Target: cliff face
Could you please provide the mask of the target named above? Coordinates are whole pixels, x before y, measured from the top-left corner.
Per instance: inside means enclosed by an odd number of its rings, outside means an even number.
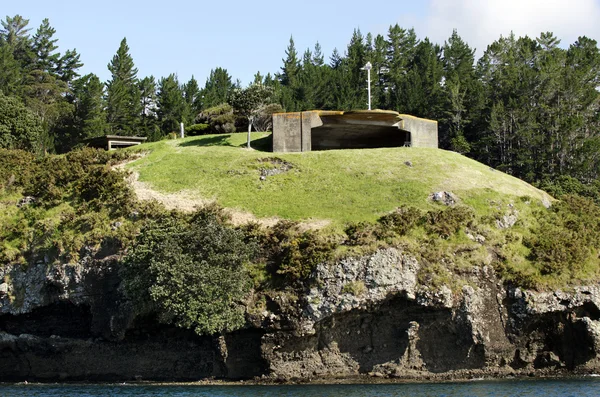
[[[88,256],[75,265],[51,266],[41,264],[25,268],[8,266],[0,272],[0,324],[0,380],[196,380],[208,377],[235,379],[259,377],[288,380],[296,378],[349,377],[365,374],[378,377],[439,379],[453,377],[490,376],[597,372],[600,368],[600,286],[580,287],[568,292],[534,292],[503,285],[490,267],[482,266],[462,275],[463,288],[453,291],[446,287],[432,289],[418,283],[419,263],[414,257],[391,247],[362,258],[345,259],[334,265],[320,265],[316,271],[314,287],[298,298],[284,293],[268,297],[263,313],[247,315],[248,327],[227,335],[199,337],[192,332],[160,324],[154,317],[137,315],[121,292],[117,260],[109,258],[98,260]]]

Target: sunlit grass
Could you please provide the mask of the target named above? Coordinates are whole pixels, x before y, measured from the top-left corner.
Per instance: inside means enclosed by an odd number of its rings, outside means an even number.
[[[435,205],[428,200],[430,194],[437,191],[451,191],[477,209],[484,210],[492,198],[514,199],[518,196],[529,196],[538,201],[548,196],[524,182],[453,152],[435,149],[413,148],[393,148],[319,151],[302,153],[270,153],[270,136],[266,133],[253,133],[253,146],[259,150],[244,150],[246,133],[195,137],[147,144],[137,148],[148,150],[150,154],[128,166],[140,174],[140,181],[148,183],[152,188],[165,193],[185,192],[201,199],[213,199],[223,206],[250,212],[259,217],[278,217],[296,220],[327,219],[339,224],[351,221],[372,221],[401,205],[410,205],[426,210]],[[274,157],[290,163],[292,167],[289,171],[261,179],[260,167],[273,167],[258,160]]]

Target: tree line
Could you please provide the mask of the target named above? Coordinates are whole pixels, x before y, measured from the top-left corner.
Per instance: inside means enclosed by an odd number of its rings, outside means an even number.
[[[347,47],[341,52],[335,49],[327,60],[319,43],[299,54],[291,37],[278,73],[257,74],[245,89],[222,67],[213,68],[202,88],[194,77],[182,84],[175,73],[161,78],[139,76],[125,38],[108,65],[111,76],[106,83],[93,74],[80,76],[81,60],[75,49],[59,53],[54,30],[46,19],[32,35],[27,20],[18,15],[4,19],[0,31],[0,147],[16,147],[45,152],[66,152],[87,138],[106,134],[139,135],[158,140],[177,130],[181,121],[196,133],[233,131],[242,128],[266,128],[270,114],[276,111],[295,111],[315,109],[363,110],[367,105],[366,72],[360,69],[369,61],[372,65],[372,108],[387,109],[438,120],[441,147],[459,152],[531,182],[540,182],[561,176],[587,183],[596,181],[600,168],[599,100],[600,54],[596,41],[583,36],[565,48],[552,32],[541,33],[538,38],[507,36],[492,42],[477,61],[474,50],[455,31],[442,45],[418,37],[414,30],[392,25],[386,35],[363,35],[359,29],[354,30]]]

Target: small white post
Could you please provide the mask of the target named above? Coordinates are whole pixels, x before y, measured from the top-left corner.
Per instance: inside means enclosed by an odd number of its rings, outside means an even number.
[[[181,138],[184,138],[184,124],[182,121],[180,124],[180,134]]]

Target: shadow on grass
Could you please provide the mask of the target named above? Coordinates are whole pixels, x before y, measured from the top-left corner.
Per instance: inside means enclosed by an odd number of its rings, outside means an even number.
[[[272,134],[270,134],[266,136],[258,139],[252,140],[251,143],[252,148],[258,151],[267,152],[272,152]],[[247,143],[243,143],[245,144],[239,145],[242,147],[246,147]]]
[[[225,146],[236,147],[229,142],[229,138],[231,138],[231,134],[223,134],[221,135],[199,136],[192,140],[190,140],[180,144],[179,146],[185,147],[198,146]]]
[[[246,148],[246,142],[236,145],[231,142],[232,134],[220,134],[222,135],[200,136],[196,137],[179,145],[183,147],[195,147],[218,146],[224,146]],[[251,145],[254,150],[265,152],[272,152],[272,136],[270,133],[269,135],[261,138],[252,140]]]

